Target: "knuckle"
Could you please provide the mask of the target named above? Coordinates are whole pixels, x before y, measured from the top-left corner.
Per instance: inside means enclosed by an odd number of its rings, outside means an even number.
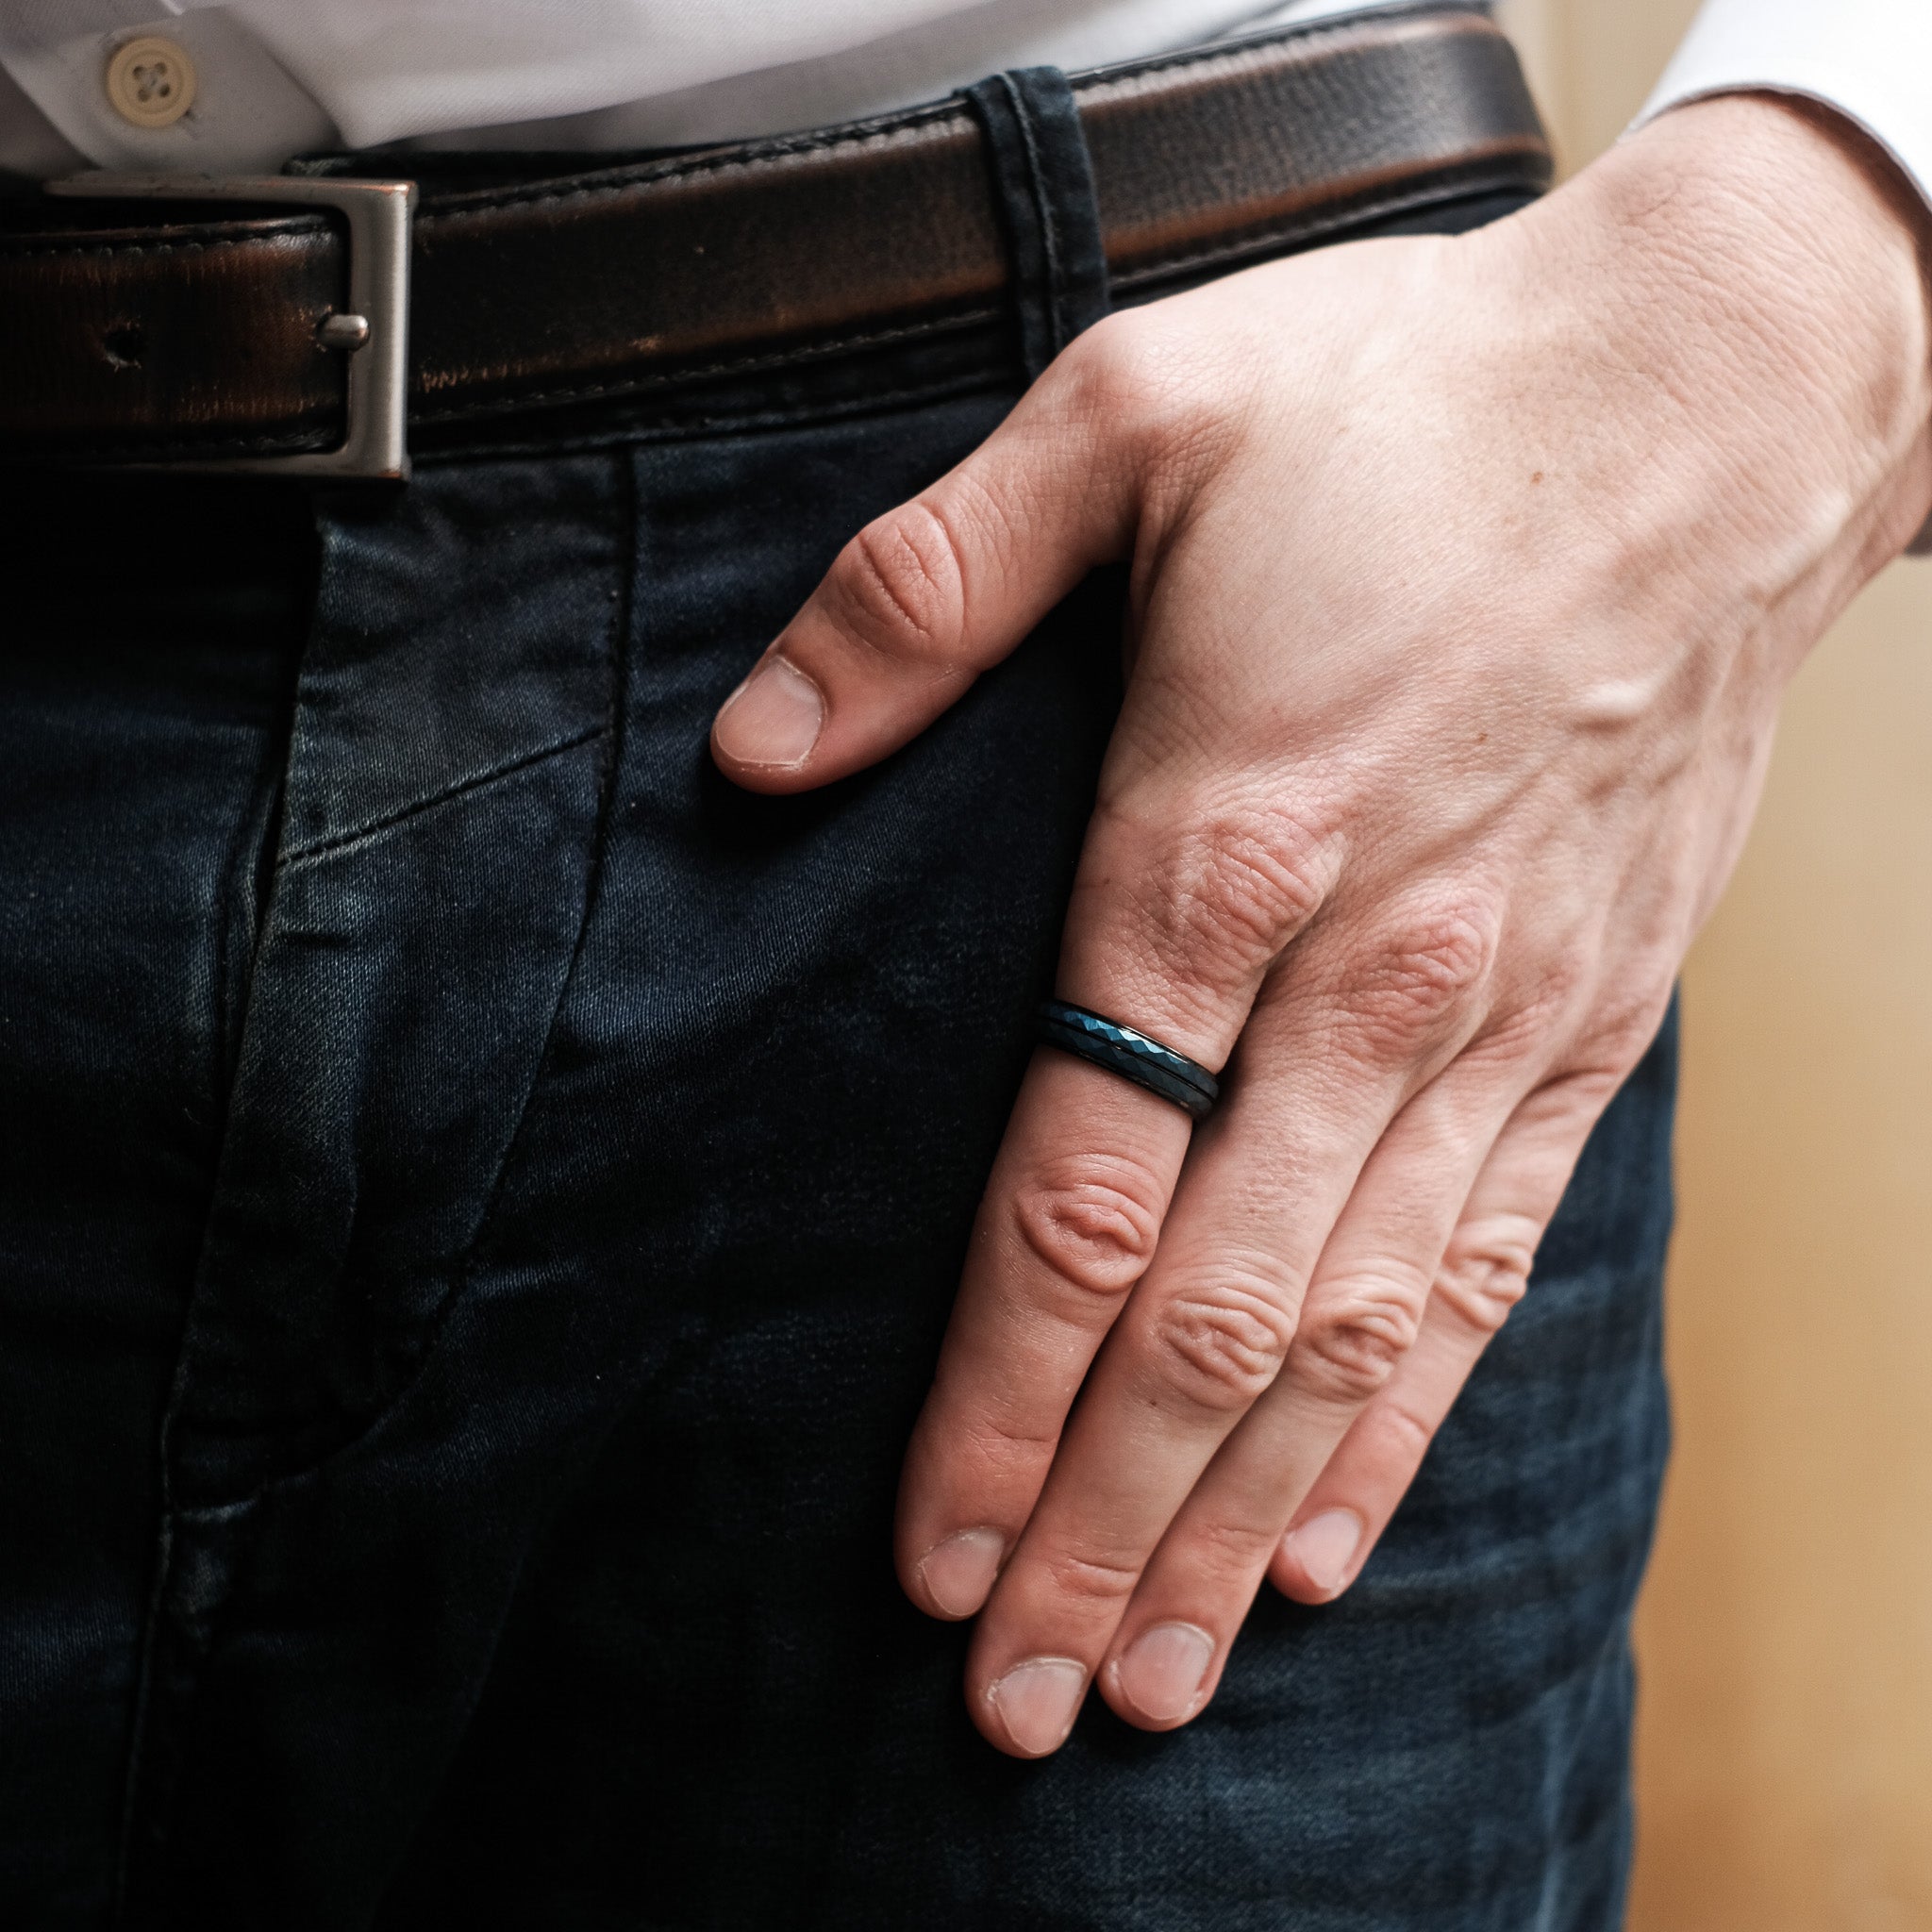
[[[1044,1568],[1051,1584],[1062,1599],[1101,1608],[1110,1608],[1124,1603],[1132,1595],[1141,1574],[1141,1565],[1104,1555],[1060,1550],[1044,1558]]]
[[[1382,1271],[1362,1274],[1324,1288],[1321,1307],[1308,1309],[1297,1347],[1299,1378],[1321,1397],[1347,1406],[1357,1406],[1380,1391],[1415,1341],[1430,1284],[1422,1272],[1392,1263]]]
[[[1392,1456],[1398,1463],[1419,1464],[1433,1441],[1438,1425],[1428,1416],[1411,1405],[1397,1398],[1392,1391],[1372,1412]]]
[[[1591,974],[1589,964],[1576,954],[1565,952],[1537,960],[1532,983],[1525,989],[1516,990],[1492,1016],[1470,1052],[1492,1063],[1514,1066],[1547,1060],[1555,1048],[1572,1037],[1575,1029],[1577,1003],[1584,996]]]
[[[1274,1380],[1287,1356],[1295,1330],[1294,1318],[1278,1285],[1256,1276],[1224,1276],[1171,1296],[1155,1315],[1151,1351],[1159,1385],[1200,1411],[1236,1415],[1251,1406]]]
[[[1438,1272],[1434,1291],[1452,1313],[1483,1337],[1496,1333],[1526,1291],[1541,1229],[1524,1215],[1498,1214],[1472,1222],[1457,1232]]]
[[[1611,1091],[1642,1058],[1661,1026],[1671,992],[1668,979],[1661,993],[1645,992],[1609,998],[1590,1027],[1589,1039],[1591,1057],[1599,1070],[1608,1077]]]
[[[1489,976],[1497,952],[1499,921],[1491,908],[1472,904],[1412,919],[1371,950],[1365,964],[1354,974],[1345,997],[1357,1050],[1375,1062],[1403,1061],[1451,1032]]]
[[[1283,809],[1208,806],[1183,813],[1187,828],[1141,874],[1140,896],[1164,963],[1220,991],[1243,985],[1271,964],[1312,918],[1331,891],[1336,867],[1331,841],[1317,827]]]
[[[1190,1577],[1206,1598],[1224,1590],[1233,1591],[1251,1589],[1256,1579],[1264,1573],[1280,1541],[1279,1523],[1272,1522],[1265,1525],[1222,1522],[1203,1524],[1191,1532],[1188,1554]]]
[[[1038,1482],[1059,1441],[1059,1428],[1030,1426],[1019,1419],[994,1415],[960,1431],[947,1445],[948,1461],[957,1481],[982,1493],[1008,1494],[1016,1485]]]
[[[1158,1240],[1165,1191],[1142,1166],[1118,1156],[1081,1156],[1057,1159],[1014,1193],[1012,1214],[1022,1241],[1054,1276],[1082,1297],[1115,1301],[1133,1287],[1152,1258]]]
[[[958,546],[946,524],[929,505],[914,502],[861,529],[847,545],[832,576],[837,615],[845,630],[869,648],[895,656],[912,655],[944,662],[965,630],[965,581]]]

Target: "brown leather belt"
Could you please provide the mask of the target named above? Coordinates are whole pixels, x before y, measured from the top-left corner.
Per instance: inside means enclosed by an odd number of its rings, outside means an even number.
[[[428,189],[391,266],[408,275],[407,363],[395,340],[395,408],[419,447],[475,442],[675,383],[721,377],[997,318],[1008,270],[976,123],[957,98],[853,125],[511,184]],[[1550,153],[1511,47],[1479,9],[1461,5],[1390,8],[1074,77],[1115,298],[1132,300],[1213,270],[1457,198],[1545,185]],[[263,208],[228,219],[219,208],[144,204],[25,199],[0,204],[0,453],[16,460],[125,461],[284,457],[344,441],[348,364],[378,358],[352,342],[350,236],[330,211]],[[369,319],[399,332],[401,315]]]

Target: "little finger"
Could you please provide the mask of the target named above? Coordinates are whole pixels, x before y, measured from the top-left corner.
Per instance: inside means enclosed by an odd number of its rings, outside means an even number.
[[[1277,1589],[1296,1601],[1312,1604],[1334,1600],[1359,1575],[1486,1347],[1526,1290],[1536,1252],[1597,1119],[1619,1083],[1611,1077],[1588,1074],[1549,1083],[1523,1102],[1486,1164],[1443,1256],[1413,1349],[1357,1420],[1294,1513],[1293,1522],[1272,1557],[1268,1574]]]

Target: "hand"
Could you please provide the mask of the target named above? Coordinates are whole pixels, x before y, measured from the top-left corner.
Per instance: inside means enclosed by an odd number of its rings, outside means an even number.
[[[1266,265],[1108,321],[1074,344],[972,458],[858,536],[716,722],[714,756],[741,785],[788,792],[842,776],[905,742],[1018,642],[1092,565],[1131,555],[1130,676],[1067,919],[1058,991],[1227,1072],[1224,1104],[1199,1133],[1168,1104],[1069,1056],[1036,1053],[989,1185],[937,1377],[908,1456],[897,1538],[904,1587],[936,1616],[979,1615],[966,1687],[976,1724],[1002,1750],[1033,1757],[1058,1748],[1091,1681],[1129,1723],[1164,1729],[1202,1708],[1263,1575],[1303,1603],[1330,1599],[1356,1577],[1485,1344],[1524,1291],[1537,1246],[1593,1124],[1655,1032],[1684,954],[1732,869],[1760,785],[1782,687],[1836,611],[1913,534],[1932,499],[1926,299],[1904,191],[1835,123],[1761,99],[1728,99],[1674,112],[1536,208],[1470,238],[1379,240]]]

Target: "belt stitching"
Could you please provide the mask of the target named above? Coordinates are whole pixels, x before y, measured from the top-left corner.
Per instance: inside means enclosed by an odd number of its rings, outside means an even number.
[[[886,120],[818,135],[807,134],[759,143],[757,153],[705,154],[637,179],[583,183],[566,188],[542,184],[485,194],[457,205],[425,208],[414,219],[418,232],[463,222],[478,213],[638,195],[658,185],[750,171],[765,162],[795,155],[825,155],[891,143],[893,137],[938,125],[965,134],[974,130],[972,117],[946,101]],[[1191,66],[1211,71],[1218,64],[1241,65],[1252,59],[1257,48],[1278,43],[1266,36],[1254,41],[1178,52],[1127,67],[1098,70],[1074,84],[1075,95],[1107,92],[1149,75]],[[1427,6],[1389,8],[1346,21],[1313,24],[1294,38],[1307,41],[1390,41],[1406,37],[1387,33],[1386,27],[1454,14],[1475,29],[1489,18],[1480,7]],[[0,255],[11,259],[262,245],[270,237],[255,233],[192,242],[72,243],[14,249],[0,237]],[[293,235],[333,232],[325,221],[280,229]]]

